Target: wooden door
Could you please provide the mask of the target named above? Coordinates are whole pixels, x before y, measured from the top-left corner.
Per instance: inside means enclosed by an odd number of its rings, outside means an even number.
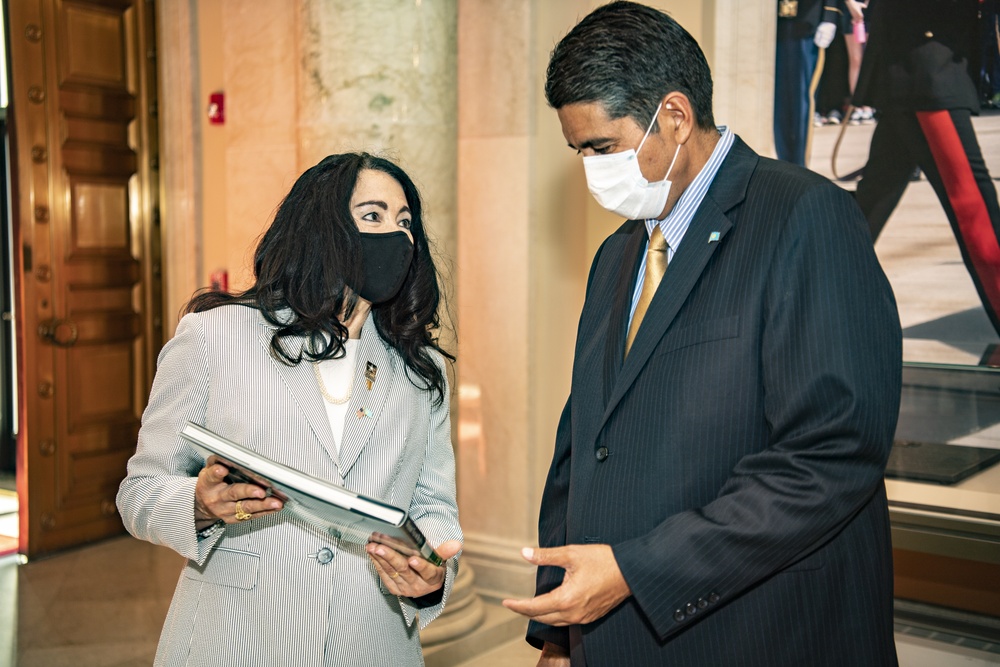
[[[14,221],[21,425],[18,441],[21,500],[21,551],[33,557],[122,532],[114,501],[128,459],[134,450],[139,423],[162,337],[157,216],[156,97],[153,3],[147,0],[16,0],[9,5],[14,193]]]

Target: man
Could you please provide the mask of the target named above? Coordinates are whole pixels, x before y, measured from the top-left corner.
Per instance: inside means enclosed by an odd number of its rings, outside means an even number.
[[[778,13],[776,43],[774,107],[774,134],[775,148],[778,158],[805,167],[810,142],[814,109],[814,97],[823,69],[823,54],[832,42],[844,10],[843,0],[778,0],[777,7]]]
[[[900,200],[917,166],[934,188],[950,222],[965,263],[988,316],[996,331],[1000,332],[1000,214],[996,190],[984,160],[971,119],[980,110],[977,89],[969,64],[978,40],[977,3],[967,0],[873,0],[869,9],[871,38],[862,66],[854,104],[874,106],[879,112],[879,121],[872,138],[868,161],[857,189],[857,200],[869,223],[873,241],[878,236]]]
[[[850,195],[808,170],[758,156],[727,129],[714,126],[710,70],[695,40],[665,13],[622,1],[601,7],[582,20],[555,48],[548,67],[546,94],[571,148],[581,152],[589,187],[601,204],[629,219],[602,244],[593,263],[577,335],[571,394],[561,417],[540,513],[538,549],[524,549],[526,559],[539,566],[536,598],[504,601],[505,606],[531,618],[527,641],[543,650],[538,665],[894,665],[890,534],[883,474],[897,419],[901,377],[901,334],[894,299],[872,249],[864,219]]]

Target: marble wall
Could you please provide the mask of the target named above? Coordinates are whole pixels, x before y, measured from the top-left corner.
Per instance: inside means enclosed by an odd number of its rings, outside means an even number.
[[[457,0],[370,0],[360,4],[354,0],[303,0],[299,21],[298,124],[299,168],[304,169],[331,153],[360,150],[380,154],[400,164],[421,191],[428,234],[437,247],[437,262],[451,283],[455,251],[455,227],[457,103],[456,66]]]

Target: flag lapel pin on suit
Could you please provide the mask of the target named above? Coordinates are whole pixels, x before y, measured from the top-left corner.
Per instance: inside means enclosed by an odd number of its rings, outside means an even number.
[[[710,234],[708,239],[708,243],[717,242],[720,240],[720,233],[717,231],[712,231]]]

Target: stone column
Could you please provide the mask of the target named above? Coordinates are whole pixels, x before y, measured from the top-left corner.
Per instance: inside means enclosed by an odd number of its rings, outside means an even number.
[[[774,3],[751,0],[706,0],[703,4],[705,24],[702,34],[694,34],[704,50],[712,68],[714,87],[714,112],[717,123],[729,125],[748,145],[760,154],[774,157],[773,122],[776,22],[777,15]]]
[[[298,98],[299,169],[304,170],[329,154],[348,151],[365,151],[388,158],[399,164],[413,179],[423,198],[425,224],[441,277],[446,303],[454,300],[453,268],[456,248],[457,110],[457,0],[367,0],[302,0],[299,39],[301,57]],[[474,577],[470,566],[464,562],[444,614],[421,635],[425,648],[452,641],[475,630],[483,618],[482,604],[473,587]],[[452,309],[445,307],[441,340],[446,349],[457,351]]]
[[[456,187],[457,82],[456,78],[457,0],[365,0],[302,0],[300,27],[301,69],[299,75],[299,166],[302,171],[332,153],[360,150],[388,157],[402,166],[415,182],[423,197],[425,220],[432,242],[436,244],[438,265],[449,295],[453,297],[452,270],[455,255]]]
[[[163,274],[164,337],[173,335],[183,305],[200,284],[199,278],[203,272],[202,266],[199,185],[197,181],[200,136],[198,102],[193,85],[197,80],[193,73],[197,71],[197,11],[193,0],[157,4],[159,71],[161,90],[172,92],[163,96],[159,103],[160,126],[163,139],[161,146],[161,224],[162,260],[166,269]]]
[[[549,49],[590,8],[587,1],[502,0],[494,2],[464,0],[460,3],[459,74],[459,316],[462,324],[459,396],[459,501],[466,538],[465,561],[475,565],[479,590],[487,601],[532,594],[535,570],[520,558],[520,547],[535,544],[539,500],[551,456],[556,422],[568,392],[573,343],[587,275],[588,240],[592,235],[588,196],[579,159],[566,147],[555,112],[548,108],[541,92]],[[524,622],[510,614],[497,620],[517,621],[519,634]]]

